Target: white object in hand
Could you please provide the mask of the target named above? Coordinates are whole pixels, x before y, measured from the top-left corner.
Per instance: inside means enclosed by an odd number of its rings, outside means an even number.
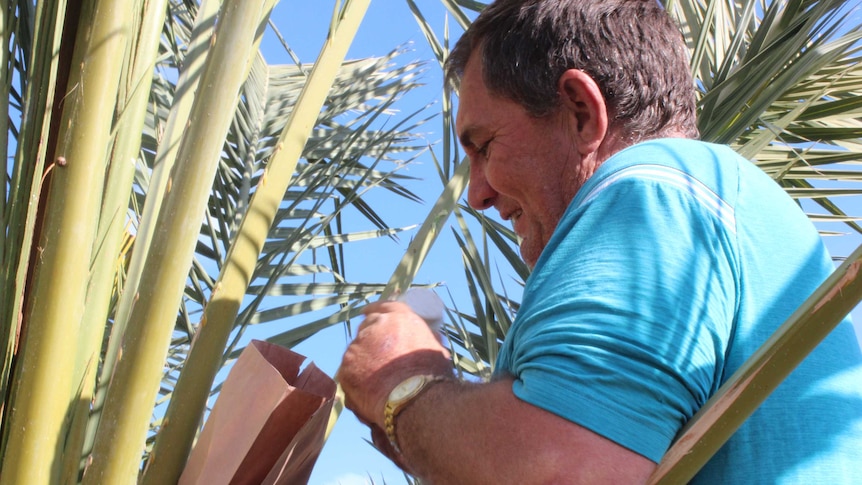
[[[437,294],[433,290],[426,288],[411,288],[397,298],[397,300],[407,304],[418,316],[420,316],[437,335],[442,337],[443,312],[445,307],[443,302]]]

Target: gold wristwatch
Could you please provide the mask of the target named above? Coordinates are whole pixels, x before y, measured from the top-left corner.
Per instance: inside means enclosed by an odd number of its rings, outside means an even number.
[[[401,450],[398,444],[395,427],[395,419],[404,408],[424,390],[428,388],[430,384],[447,379],[443,376],[423,375],[416,375],[406,379],[396,386],[390,393],[384,409],[384,422],[386,435],[390,443],[396,452],[400,454]]]

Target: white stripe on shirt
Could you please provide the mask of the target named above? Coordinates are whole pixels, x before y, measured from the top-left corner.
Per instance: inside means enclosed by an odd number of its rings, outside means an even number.
[[[584,198],[581,204],[585,204],[592,200],[612,184],[622,179],[629,178],[642,178],[671,184],[688,192],[710,212],[716,216],[732,233],[736,233],[736,225],[734,208],[703,183],[689,174],[674,168],[658,165],[636,165],[621,170],[611,175],[594,187]]]

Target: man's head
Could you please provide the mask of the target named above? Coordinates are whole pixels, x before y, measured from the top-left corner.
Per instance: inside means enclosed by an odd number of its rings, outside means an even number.
[[[456,44],[446,63],[446,78],[458,82],[473,51],[477,49],[483,65],[485,83],[491,92],[517,102],[534,116],[543,116],[557,109],[560,103],[557,90],[559,77],[567,69],[579,69],[590,75],[597,83],[606,101],[612,130],[629,143],[667,135],[697,138],[694,85],[689,70],[687,50],[678,28],[656,0],[497,0],[486,8]]]
[[[468,201],[476,209],[496,208],[504,220],[510,220],[521,241],[521,253],[527,265],[534,266],[573,197],[601,163],[613,153],[638,141],[663,136],[698,136],[694,121],[694,92],[681,35],[654,0],[634,1],[610,0],[499,0],[486,8],[456,45],[446,65],[447,79],[461,81],[457,128],[460,139],[471,160],[471,177]]]

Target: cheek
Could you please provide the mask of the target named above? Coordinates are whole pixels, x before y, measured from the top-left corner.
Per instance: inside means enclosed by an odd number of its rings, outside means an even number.
[[[486,162],[484,173],[486,181],[499,192],[507,195],[520,194],[529,191],[529,187],[534,187],[538,180],[532,177],[530,167],[536,165],[513,151],[507,150],[498,150]]]
[[[502,193],[507,193],[509,185],[507,181],[507,172],[497,160],[487,160],[483,174],[485,181],[495,190]]]

